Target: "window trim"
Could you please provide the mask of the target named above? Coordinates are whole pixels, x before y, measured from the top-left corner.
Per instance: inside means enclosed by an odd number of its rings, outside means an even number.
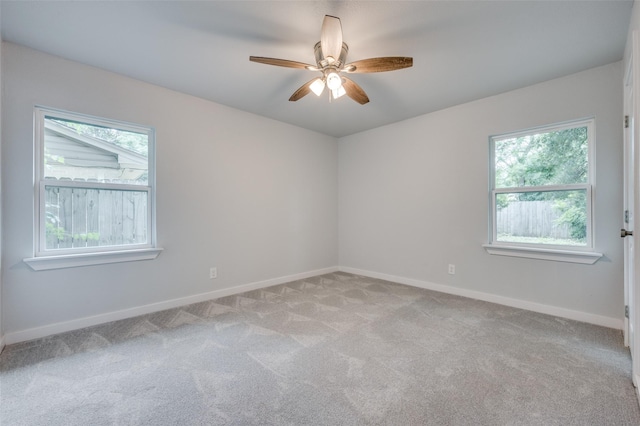
[[[62,255],[55,255],[27,258],[22,260],[35,271],[40,271],[76,267],[135,261],[148,260],[152,260],[158,257],[163,250],[162,248],[149,248],[147,249],[140,249],[117,251],[86,253],[81,253]]]
[[[498,255],[502,256],[526,258],[584,264],[593,264],[599,259],[605,255],[594,251],[582,251],[564,250],[548,248],[527,247],[502,244],[482,244],[487,252],[492,255]]]
[[[163,249],[156,247],[156,204],[155,189],[156,185],[155,160],[155,128],[141,125],[39,106],[34,106],[34,214],[33,257],[24,260],[33,270],[43,270],[141,260],[155,259]],[[148,162],[148,185],[135,185],[64,180],[44,180],[44,121],[46,116],[82,122],[88,124],[147,134],[149,139],[147,156]],[[46,186],[66,188],[99,188],[147,192],[147,243],[141,244],[91,247],[92,248],[46,249],[45,218],[44,192]]]
[[[489,254],[577,263],[592,264],[604,255],[595,251],[594,228],[595,145],[595,118],[591,117],[527,129],[498,135],[489,136],[489,226],[488,243],[482,245]],[[513,187],[504,187],[496,188],[495,181],[496,172],[495,167],[495,142],[539,133],[559,131],[578,127],[587,127],[588,148],[587,152],[588,170],[587,182],[578,184]],[[587,215],[586,246],[578,246],[526,243],[498,241],[497,236],[497,215],[496,198],[497,194],[508,193],[569,191],[571,190],[585,190],[587,199]]]

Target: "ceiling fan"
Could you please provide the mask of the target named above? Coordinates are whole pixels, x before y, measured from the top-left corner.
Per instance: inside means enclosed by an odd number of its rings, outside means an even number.
[[[347,64],[346,59],[348,51],[348,45],[342,41],[342,29],[340,19],[329,15],[325,15],[322,26],[320,40],[314,47],[316,66],[295,61],[274,58],[250,56],[250,61],[266,64],[321,72],[323,76],[312,79],[294,92],[288,101],[297,101],[312,91],[319,97],[324,90],[325,86],[330,90],[330,98],[337,99],[345,94],[360,104],[365,104],[369,102],[369,98],[361,87],[355,82],[340,73],[369,73],[391,71],[411,67],[413,63],[413,57],[384,57],[364,59]]]

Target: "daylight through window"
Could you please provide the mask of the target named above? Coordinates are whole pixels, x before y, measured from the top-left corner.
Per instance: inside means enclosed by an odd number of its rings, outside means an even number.
[[[37,222],[39,238],[37,255],[47,255],[122,250],[153,247],[153,162],[154,134],[151,128],[47,109],[36,108],[37,179],[38,183],[37,198],[39,208]]]
[[[492,244],[502,244],[547,247],[554,246],[575,249],[592,249],[591,194],[592,190],[591,155],[593,148],[594,120],[585,120],[521,132],[497,136],[490,138],[492,165],[491,191],[492,217]]]

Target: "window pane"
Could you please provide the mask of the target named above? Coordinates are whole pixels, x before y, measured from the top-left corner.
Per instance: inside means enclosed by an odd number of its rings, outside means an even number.
[[[67,179],[85,181],[121,183],[144,185],[148,185],[148,133],[139,133],[73,121],[64,120],[47,116],[44,120],[44,179]]]
[[[588,128],[584,126],[574,128],[527,135],[494,141],[495,179],[495,188],[574,184],[588,183]]]
[[[583,246],[587,245],[587,198],[586,189],[538,192],[516,192],[496,194],[496,219],[497,241],[504,242]]]
[[[147,219],[148,191],[129,191],[62,187],[45,185],[46,249],[60,249],[140,244],[147,244]]]

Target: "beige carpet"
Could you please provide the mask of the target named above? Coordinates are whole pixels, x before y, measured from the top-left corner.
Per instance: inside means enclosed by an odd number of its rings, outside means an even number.
[[[46,338],[7,347],[0,357],[0,425],[580,425],[640,425],[640,411],[630,379],[630,358],[619,331],[344,273],[335,273]]]

